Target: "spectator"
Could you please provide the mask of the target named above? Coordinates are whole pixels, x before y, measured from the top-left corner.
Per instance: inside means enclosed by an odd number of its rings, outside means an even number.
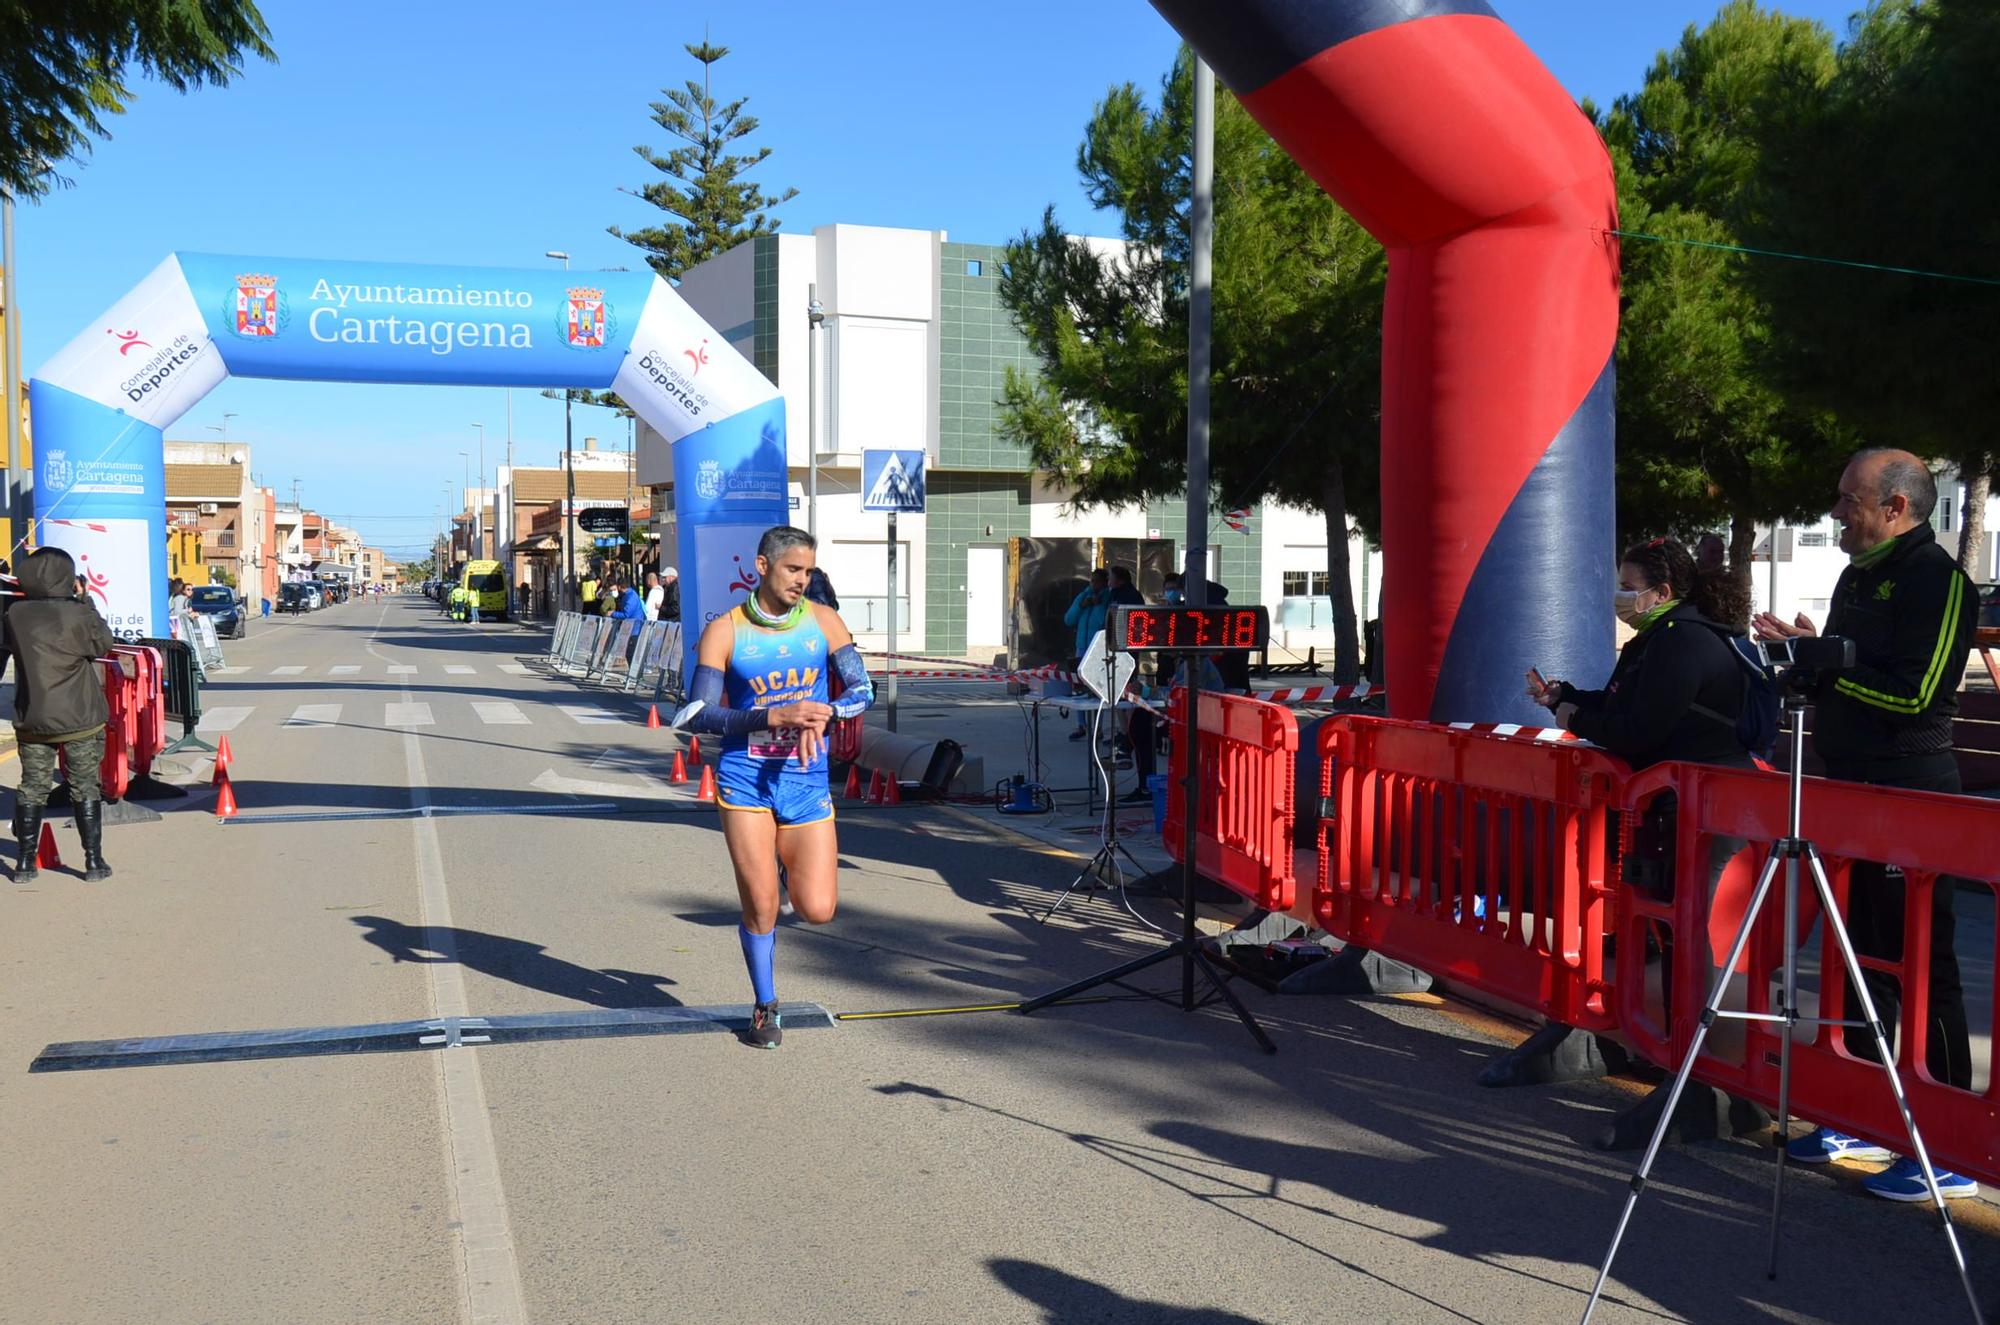
[[[607,615],[613,619],[643,622],[646,618],[644,603],[637,591],[631,586],[613,579],[606,582],[605,591],[601,596],[607,605]]]
[[[823,569],[815,566],[809,574],[805,596],[808,600],[835,611],[839,611],[839,601],[829,578]]]
[[[1157,772],[1159,718],[1151,708],[1139,707],[1132,711],[1128,725],[1129,740],[1137,786],[1121,799],[1128,804],[1151,800],[1150,780]],[[1200,684],[1205,691],[1226,690],[1223,678],[1212,655],[1198,655]],[[1187,661],[1185,655],[1176,666],[1168,688],[1150,693],[1149,697],[1156,703],[1170,688],[1186,685]]]
[[[17,884],[34,879],[43,818],[60,759],[64,761],[88,882],[110,878],[111,871],[102,854],[103,801],[97,773],[103,761],[109,710],[93,660],[110,652],[116,643],[100,615],[75,594],[75,564],[66,551],[43,547],[25,558],[20,576],[26,599],[7,611],[8,649],[17,669],[15,729],[22,770],[13,827],[18,855],[12,878]]]
[[[1127,567],[1120,565],[1111,568],[1109,577],[1110,593],[1110,604],[1115,605],[1143,605],[1145,601],[1143,596],[1136,587],[1131,570]]]
[[[671,621],[680,621],[682,614],[681,594],[677,569],[672,566],[666,566],[660,572],[663,595],[661,610],[661,619]]]
[[[1813,742],[1830,778],[1881,786],[1958,794],[1962,782],[1951,744],[1960,682],[1970,650],[1978,602],[1976,587],[1937,541],[1929,521],[1936,504],[1936,483],[1921,459],[1906,451],[1877,448],[1856,453],[1842,474],[1832,516],[1841,526],[1840,546],[1851,558],[1835,585],[1827,633],[1853,640],[1856,666],[1815,680]],[[1931,894],[1926,1068],[1937,1082],[1969,1090],[1972,1078],[1970,1039],[1955,948],[1954,879],[1940,877]],[[1858,955],[1897,961],[1904,948],[1904,880],[1900,869],[1857,860],[1851,868],[1846,925]],[[1821,1126],[1788,1144],[1788,1155],[1803,1162],[1893,1159],[1891,1152]],[[1921,1169],[1913,1158],[1898,1158],[1889,1169],[1863,1180],[1863,1189],[1887,1199],[1914,1202],[1929,1199]],[[1897,1027],[1902,996],[1894,976],[1870,969],[1863,975],[1882,1025]],[[1816,625],[1801,613],[1790,625],[1762,612],[1752,623],[1764,640],[1815,635]],[[1969,1177],[1937,1170],[1940,1191],[1947,1199],[1978,1195],[1978,1184]],[[1844,1032],[1847,1051],[1866,1060],[1878,1057],[1872,1035],[1850,1026]],[[1844,997],[1848,1017],[1861,1016],[1858,997],[1850,984]]]
[[[1076,595],[1064,616],[1064,622],[1073,629],[1074,651],[1069,670],[1074,671],[1095,637],[1103,629],[1111,599],[1110,572],[1101,566],[1092,572],[1089,583]],[[1083,739],[1087,731],[1085,714],[1078,712],[1076,728],[1069,739],[1074,741]]]
[[[644,618],[649,623],[657,622],[661,616],[661,608],[664,602],[664,592],[658,572],[649,571],[645,577],[646,589],[644,597]]]

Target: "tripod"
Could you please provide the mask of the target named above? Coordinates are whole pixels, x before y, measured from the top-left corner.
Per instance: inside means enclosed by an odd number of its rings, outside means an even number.
[[[1892,1057],[1888,1034],[1879,1017],[1816,846],[1801,833],[1804,696],[1788,684],[1784,704],[1790,747],[1787,834],[1774,842],[1726,959],[1718,972],[1695,1033],[1641,1161],[1581,1321],[1588,1325],[1606,1284],[1619,1247],[1710,1029],[1721,1018],[1782,1024],[1776,1156],[1767,1277],[1777,1278],[1780,1224],[1787,1153],[1793,1035],[1798,1024],[1866,1027],[1872,1034],[1878,1058],[1942,1226],[1976,1324],[1985,1320],[1969,1275],[1966,1260]],[[1830,935],[1836,939],[1847,976],[1864,1013],[1861,1021],[1800,1016],[1797,995],[1799,873],[1802,860],[1810,872]],[[1781,861],[1785,868],[1781,1007],[1774,1014],[1721,1009],[1730,976],[1744,952]]]
[[[1105,782],[1105,821],[1099,847],[1052,905],[1037,920],[1045,925],[1088,880],[1095,880],[1093,888],[1100,885],[1124,890],[1128,887],[1125,871],[1118,860],[1121,855],[1143,879],[1149,872],[1120,841],[1117,815],[1116,780],[1117,762],[1114,748],[1114,756],[1108,769]],[[1094,716],[1090,741],[1093,759],[1097,758],[1099,739],[1098,729],[1105,709],[1101,706]],[[1115,720],[1117,711],[1114,700],[1103,700],[1100,704],[1109,704]]]
[[[1195,1000],[1195,977],[1198,970],[1215,994],[1225,1001],[1262,1049],[1269,1054],[1276,1054],[1275,1044],[1215,968],[1200,951],[1196,921],[1196,838],[1198,771],[1201,744],[1195,729],[1199,705],[1200,674],[1198,665],[1190,665],[1186,679],[1186,716],[1182,738],[1186,743],[1186,770],[1183,782],[1183,846],[1181,876],[1182,931],[1180,937],[1159,950],[1022,1003],[1018,1009],[1023,1016],[1064,1001],[1100,985],[1116,983],[1141,970],[1177,958],[1181,961],[1181,1009],[1190,1012],[1211,1000]],[[1113,844],[1109,842],[1099,855],[1105,857]]]

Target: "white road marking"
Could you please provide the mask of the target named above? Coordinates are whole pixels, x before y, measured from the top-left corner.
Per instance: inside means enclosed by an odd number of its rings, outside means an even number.
[[[459,1278],[460,1318],[476,1325],[526,1325],[527,1311],[477,1053],[461,1046],[437,1052],[440,1109],[447,1143],[446,1160],[459,1254],[455,1259]],[[411,821],[419,876],[419,915],[441,960],[425,964],[434,1012],[439,1017],[468,1015],[468,1004],[458,955],[435,819],[422,813],[431,803],[421,740],[414,731],[405,731],[404,748],[411,806],[420,813]],[[380,659],[371,640],[367,650]]]
[[[227,732],[235,729],[254,712],[254,706],[223,706],[204,710],[197,727],[197,732]]]
[[[329,668],[329,674],[334,676],[353,675],[358,674],[361,670],[360,665],[336,665]]]
[[[638,784],[604,781],[566,776],[548,768],[531,782],[530,786],[539,791],[580,796],[694,800],[699,788],[692,782],[678,787],[651,777],[642,777]]]
[[[331,727],[338,723],[342,708],[341,704],[313,704],[298,706],[283,725],[286,729],[306,727]]]
[[[473,702],[472,707],[482,723],[489,725],[529,725],[531,720],[513,703],[503,702]]]
[[[499,670],[508,675],[517,676],[528,676],[532,674],[530,668],[524,664],[516,662],[508,662],[499,665]]]
[[[418,668],[411,665],[391,665],[386,669],[389,675],[413,675],[418,672]]]
[[[449,664],[444,667],[444,671],[448,674],[457,675],[470,675],[476,673],[476,668],[468,665],[456,664]]]
[[[206,669],[209,676],[225,676],[242,674],[251,670],[246,666],[225,666]]]
[[[392,727],[410,727],[435,725],[430,703],[424,702],[405,702],[391,702],[385,706],[384,725]]]
[[[629,721],[626,717],[597,707],[564,705],[559,706],[564,713],[580,724],[592,725],[619,724]]]
[[[306,671],[306,667],[302,665],[290,665],[276,667],[270,674],[274,676],[296,676],[301,675]]]

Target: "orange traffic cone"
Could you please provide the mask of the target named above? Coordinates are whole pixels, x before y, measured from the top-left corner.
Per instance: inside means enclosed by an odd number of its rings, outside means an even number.
[[[880,805],[884,803],[884,778],[882,770],[878,769],[872,772],[865,803],[872,805]]]
[[[646,725],[647,729],[656,729],[660,728],[661,724],[656,704],[649,706],[649,713]]]
[[[890,806],[900,806],[903,802],[900,786],[900,780],[894,776],[890,776],[885,779],[885,792],[883,804]]]
[[[225,772],[219,780],[219,792],[215,810],[216,815],[220,820],[238,816],[238,809],[231,782]]]
[[[703,764],[697,798],[700,802],[714,802],[716,798],[716,788],[713,768]]]
[[[44,822],[38,846],[36,863],[37,868],[44,869],[58,868],[62,867],[53,826]]]
[[[851,800],[859,799],[862,795],[858,765],[851,764],[843,793],[843,798]]]
[[[701,746],[698,735],[690,737],[689,757],[692,761],[698,763],[702,762]]]
[[[683,784],[689,780],[683,754],[679,751],[674,751],[671,770],[668,781],[674,784]]]
[[[215,766],[218,773],[233,765],[233,755],[226,732],[220,739],[220,744],[215,756]]]

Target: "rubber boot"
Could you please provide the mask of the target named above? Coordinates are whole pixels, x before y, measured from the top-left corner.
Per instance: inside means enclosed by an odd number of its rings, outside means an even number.
[[[102,835],[104,802],[100,799],[76,802],[73,813],[84,853],[84,880],[94,882],[110,878],[113,873],[102,855]]]
[[[17,847],[17,864],[11,873],[12,882],[25,883],[35,880],[39,874],[38,864],[39,842],[45,810],[43,806],[27,807],[17,806],[13,821],[13,830]]]

